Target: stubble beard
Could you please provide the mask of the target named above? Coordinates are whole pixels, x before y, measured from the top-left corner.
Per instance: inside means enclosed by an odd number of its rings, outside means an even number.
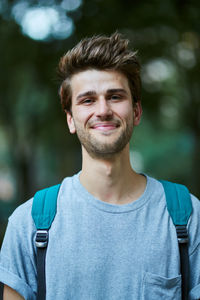
[[[83,129],[75,125],[78,138],[81,144],[92,158],[108,158],[112,157],[116,154],[121,152],[129,142],[131,138],[133,130],[133,122],[129,121],[125,130],[122,131],[116,138],[113,142],[109,142],[109,135],[110,137],[109,133],[107,137],[108,141],[107,142],[99,140],[101,138],[97,138],[88,131],[86,131]]]

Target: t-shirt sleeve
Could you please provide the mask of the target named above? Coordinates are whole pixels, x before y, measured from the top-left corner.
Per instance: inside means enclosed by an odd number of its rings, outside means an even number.
[[[192,199],[193,211],[189,221],[189,255],[190,277],[190,286],[189,299],[193,300],[197,300],[200,299],[200,201],[192,195]]]
[[[33,245],[34,233],[34,225],[31,216],[31,201],[29,200],[24,204],[18,207],[9,219],[9,220],[5,235],[0,254],[0,282],[9,286],[15,290],[27,300],[36,300],[36,291],[37,287],[36,280],[36,274],[35,259],[36,261],[35,250]]]

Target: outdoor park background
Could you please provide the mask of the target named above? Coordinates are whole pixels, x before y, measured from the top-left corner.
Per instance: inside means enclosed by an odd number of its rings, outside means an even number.
[[[195,195],[200,197],[200,73],[200,2],[189,0],[142,1],[136,0],[17,0],[1,0],[0,5],[0,245],[6,226],[8,217],[16,206],[30,198],[38,189],[59,183],[63,178],[79,170],[81,166],[81,156],[80,147],[76,137],[69,135],[64,115],[59,102],[56,69],[60,56],[77,43],[81,38],[95,34],[109,34],[117,30],[131,40],[131,47],[138,50],[142,67],[143,98],[142,102],[144,111],[141,125],[136,129],[131,142],[131,162],[138,172],[144,172],[156,177],[186,184]]]

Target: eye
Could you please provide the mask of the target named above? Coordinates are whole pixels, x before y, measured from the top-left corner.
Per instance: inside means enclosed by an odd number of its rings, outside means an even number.
[[[111,95],[110,98],[112,100],[118,100],[122,98],[120,95],[114,94],[115,95]]]
[[[94,100],[90,98],[87,98],[83,100],[82,103],[85,104],[90,104],[94,102]]]

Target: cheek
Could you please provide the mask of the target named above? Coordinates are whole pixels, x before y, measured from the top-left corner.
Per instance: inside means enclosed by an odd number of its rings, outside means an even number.
[[[80,124],[80,126],[85,126],[90,118],[93,116],[93,111],[90,109],[80,109],[82,110],[77,110],[75,114],[74,115],[74,119],[76,124]]]
[[[115,114],[121,119],[129,120],[132,119],[133,121],[133,107],[131,106],[120,106],[116,111],[115,109]]]

